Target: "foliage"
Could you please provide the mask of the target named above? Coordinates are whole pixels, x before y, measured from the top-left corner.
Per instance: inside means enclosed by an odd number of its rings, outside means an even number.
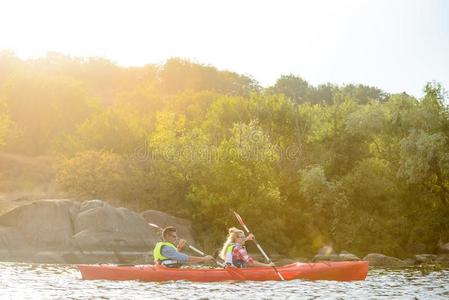
[[[120,156],[111,152],[103,151],[87,150],[89,151],[80,152],[71,158],[63,158],[60,163],[58,170],[57,182],[61,185],[63,189],[73,196],[77,196],[85,198],[96,198],[109,197],[115,194],[119,188],[124,176],[123,169]]]
[[[6,143],[8,132],[10,129],[11,125],[11,121],[6,109],[6,105],[4,103],[0,102],[0,148],[3,147]]]
[[[11,150],[34,155],[47,153],[53,151],[55,140],[63,135],[73,131],[76,126],[93,112],[95,111],[95,100],[87,94],[80,83],[68,78],[48,76],[44,76],[31,72],[24,72],[8,78],[0,90],[0,95],[7,104],[11,118],[17,127],[21,134],[20,138],[10,145]]]
[[[63,156],[56,175],[61,190],[69,196],[117,199],[141,209],[156,209],[193,220],[199,242],[211,250],[221,245],[229,227],[238,225],[229,209],[238,211],[268,250],[291,255],[313,255],[324,243],[331,243],[338,250],[346,250],[361,255],[371,252],[402,256],[418,252],[432,252],[439,240],[449,241],[449,115],[447,94],[440,84],[433,82],[424,86],[424,98],[418,99],[404,93],[390,95],[375,87],[358,84],[340,86],[329,83],[314,86],[296,75],[282,75],[273,86],[263,89],[250,77],[176,58],[168,60],[164,65],[124,68],[102,58],[83,59],[52,53],[43,58],[23,60],[8,52],[0,52],[0,99],[5,103],[0,106],[0,144],[6,151],[29,155],[56,154]]]

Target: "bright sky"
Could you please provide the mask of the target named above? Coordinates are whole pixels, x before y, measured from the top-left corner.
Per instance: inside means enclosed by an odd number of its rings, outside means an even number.
[[[99,56],[107,58],[122,66],[138,66],[150,63],[162,64],[169,57],[179,57],[252,76],[264,86],[273,84],[281,74],[296,74],[313,84],[329,82],[340,84],[347,83],[360,83],[377,86],[388,92],[407,92],[416,96],[422,96],[422,89],[426,82],[434,80],[440,82],[449,90],[449,1],[441,0],[321,0],[293,1],[275,0],[271,1],[253,0],[134,0],[120,1],[78,0],[74,1],[54,0],[25,1],[21,0],[1,0],[0,5],[0,49],[10,49],[23,58],[43,56],[49,51],[55,51],[74,56]]]

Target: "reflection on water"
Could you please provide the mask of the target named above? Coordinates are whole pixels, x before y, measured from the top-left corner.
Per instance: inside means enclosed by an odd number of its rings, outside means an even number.
[[[83,281],[78,270],[72,266],[5,263],[0,263],[0,299],[151,299],[188,299],[299,299],[333,298],[342,299],[354,298],[375,299],[379,298],[390,299],[449,299],[449,270],[437,271],[424,274],[418,270],[393,270],[371,269],[366,281],[352,282],[310,281],[295,280],[286,282],[235,282],[205,283],[177,282],[155,283],[131,281]]]

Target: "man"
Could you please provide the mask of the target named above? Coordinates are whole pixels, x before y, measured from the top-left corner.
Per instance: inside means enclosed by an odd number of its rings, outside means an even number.
[[[162,232],[163,241],[157,243],[154,248],[153,253],[155,264],[160,264],[172,268],[180,267],[182,264],[187,262],[190,263],[209,262],[213,260],[213,257],[209,255],[203,257],[191,256],[179,251],[187,244],[185,240],[181,239],[176,247],[175,244],[178,239],[177,233],[175,227],[170,226],[165,228]]]

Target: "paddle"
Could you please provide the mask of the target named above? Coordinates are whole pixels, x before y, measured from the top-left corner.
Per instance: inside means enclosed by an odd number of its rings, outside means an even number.
[[[272,263],[271,259],[269,258],[260,245],[255,238],[253,240],[257,247],[264,257],[268,263]],[[245,224],[243,220],[237,212],[233,211],[233,212],[236,217],[238,221],[248,234],[250,234],[250,232],[248,228]],[[272,265],[273,268],[278,275],[281,280],[283,281],[285,280],[281,273],[277,270],[276,266]]]
[[[186,242],[186,246],[187,246],[192,250],[202,256],[206,256],[206,254],[200,250],[193,246],[187,243]],[[159,225],[151,223],[149,223],[147,224],[162,231],[164,229],[159,226]],[[226,266],[225,265],[219,262],[214,258],[213,259],[213,260],[218,266],[222,267]]]

